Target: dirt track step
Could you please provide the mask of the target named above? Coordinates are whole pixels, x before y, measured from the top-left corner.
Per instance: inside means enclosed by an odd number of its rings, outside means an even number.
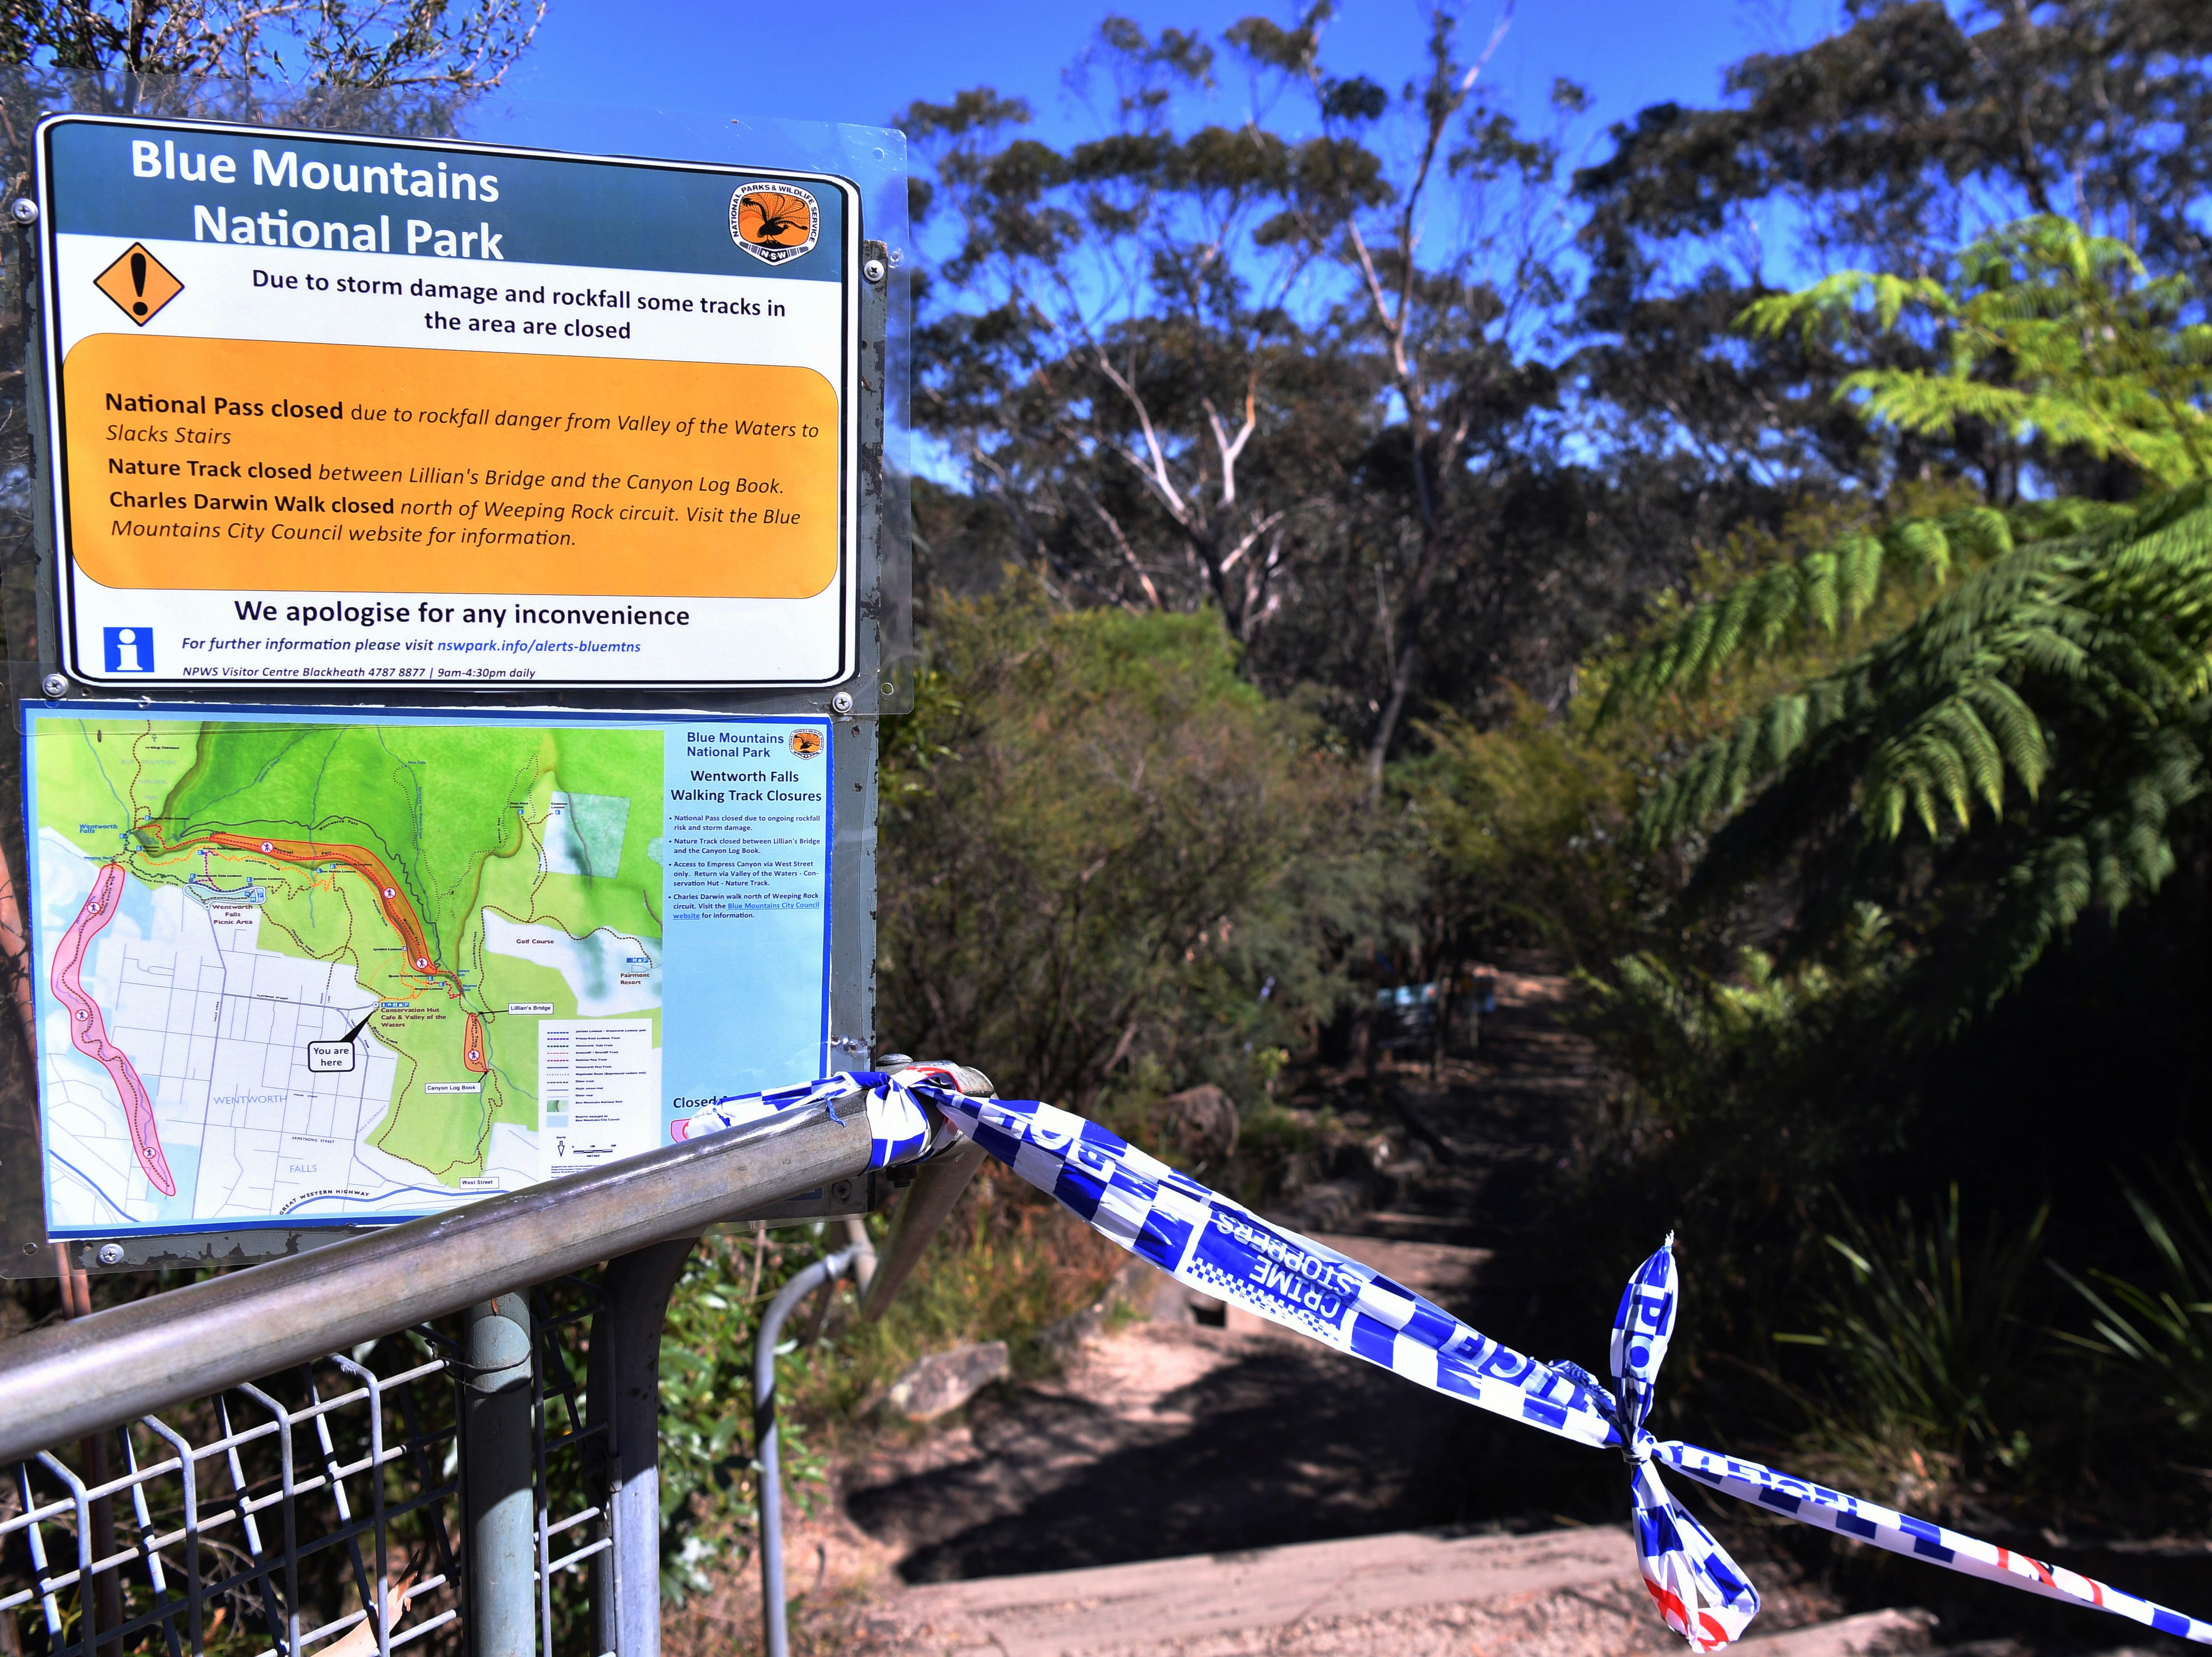
[[[954,1649],[981,1648],[1001,1651],[1008,1657],[1046,1657],[1152,1648],[1304,1623],[1331,1623],[1443,1603],[1491,1600],[1637,1577],[1637,1563],[1626,1530],[1592,1527],[1524,1537],[1451,1538],[1424,1533],[1401,1533],[1098,1568],[927,1586],[902,1598],[902,1619],[927,1624]]]
[[[1473,1648],[1500,1657],[1577,1657],[1680,1651],[1647,1603],[1627,1531],[1593,1527],[1525,1536],[1471,1537],[1409,1533],[916,1587],[898,1597],[897,1618],[907,1634],[901,1648],[1000,1657],[1203,1657],[1257,1651],[1325,1657],[1392,1657]],[[1930,1613],[1913,1609],[1887,1609],[1751,1637],[1747,1657],[1940,1657]],[[1963,1648],[1955,1657],[2014,1657],[2016,1648]]]

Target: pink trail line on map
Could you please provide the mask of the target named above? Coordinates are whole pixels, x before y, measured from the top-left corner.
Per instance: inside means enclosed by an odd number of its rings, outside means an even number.
[[[70,1013],[73,1045],[107,1070],[122,1098],[134,1152],[146,1178],[165,1196],[174,1197],[177,1189],[160,1144],[154,1110],[142,1081],[128,1057],[107,1039],[101,1010],[82,988],[79,975],[83,959],[94,940],[112,919],[127,877],[120,864],[106,864],[100,868],[84,905],[60,942],[54,961],[52,980],[56,994]]]

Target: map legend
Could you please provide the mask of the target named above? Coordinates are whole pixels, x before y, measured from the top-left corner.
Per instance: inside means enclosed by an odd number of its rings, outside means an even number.
[[[545,1177],[550,1180],[653,1149],[661,1142],[658,1056],[651,1020],[543,1021],[538,1026],[545,1125]]]

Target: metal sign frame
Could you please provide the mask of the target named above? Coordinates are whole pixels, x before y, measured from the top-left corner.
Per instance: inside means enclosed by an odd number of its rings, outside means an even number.
[[[371,723],[378,708],[465,717],[475,711],[538,709],[550,716],[586,710],[652,715],[807,713],[830,719],[841,784],[830,848],[830,1047],[838,1066],[865,1066],[873,1047],[877,716],[908,706],[913,667],[902,479],[886,469],[887,385],[903,382],[904,338],[892,338],[891,315],[905,316],[897,248],[862,232],[856,219],[849,249],[859,275],[848,290],[856,301],[847,416],[850,549],[843,560],[854,615],[847,675],[836,685],[696,688],[679,695],[647,686],[483,687],[451,683],[419,689],[388,683],[342,699]],[[88,715],[142,713],[146,702],[91,690],[69,675],[58,643],[63,615],[55,521],[58,501],[44,293],[30,294],[41,342],[24,363],[35,463],[29,504],[39,558],[37,685],[46,705]],[[131,1271],[235,1264],[291,1254],[356,1233],[353,1228],[301,1226],[71,1240],[64,1252],[77,1269]],[[43,1158],[35,1089],[0,1089],[0,1276],[51,1275],[58,1251],[44,1232]],[[164,701],[328,707],[330,689],[264,684],[244,687],[203,683],[161,687]],[[785,1203],[755,1217],[774,1223],[867,1210],[888,1196],[889,1183],[872,1176]],[[844,155],[874,155],[878,172],[902,167],[896,134],[836,128]],[[710,152],[735,124],[701,121],[654,146]],[[782,134],[785,160],[762,166],[714,166],[714,171],[798,177],[805,170],[787,163],[795,141]],[[526,118],[564,131],[571,112],[523,105]],[[31,691],[30,663],[9,664],[15,695]],[[306,138],[295,129],[247,127],[243,130]],[[479,154],[512,148],[484,143],[456,146]],[[679,118],[615,111],[664,125]],[[86,97],[87,106],[115,108],[113,99]],[[552,157],[557,151],[514,149],[516,154]]]
[[[862,371],[861,289],[865,282],[860,192],[850,181],[823,173],[705,162],[648,161],[585,154],[549,154],[507,145],[294,130],[200,121],[151,120],[145,118],[64,113],[40,122],[34,142],[37,181],[44,210],[39,233],[41,274],[41,375],[46,403],[40,435],[52,462],[42,503],[50,513],[57,557],[51,580],[56,609],[57,666],[70,681],[106,689],[201,690],[221,686],[234,695],[258,701],[263,691],[282,686],[327,696],[333,677],[343,678],[348,689],[399,689],[428,687],[439,697],[522,677],[542,695],[545,690],[602,692],[627,689],[708,694],[812,685],[826,688],[849,683],[858,671],[860,432],[866,422],[856,392],[869,378]],[[445,527],[395,519],[388,525],[372,515],[355,522],[329,516],[334,507],[370,513],[421,508],[434,504],[429,501],[356,499],[343,485],[325,497],[322,483],[311,481],[295,497],[295,484],[202,483],[198,474],[230,450],[190,450],[179,446],[186,436],[228,444],[235,438],[286,446],[282,458],[293,460],[302,442],[313,446],[334,442],[345,446],[338,452],[356,458],[356,445],[388,450],[381,456],[394,460],[404,451],[411,458],[419,451],[416,428],[362,423],[372,411],[378,420],[388,412],[380,402],[373,411],[361,407],[357,385],[348,409],[343,380],[329,388],[342,391],[331,425],[330,411],[317,404],[325,417],[277,422],[275,416],[291,407],[263,400],[273,389],[257,374],[240,377],[256,396],[252,403],[207,396],[206,379],[161,382],[161,390],[200,392],[199,397],[179,395],[173,443],[167,397],[120,397],[110,391],[105,399],[111,412],[118,404],[152,403],[151,424],[132,423],[147,415],[134,407],[104,422],[110,435],[118,432],[163,440],[118,458],[107,455],[109,465],[151,469],[152,476],[88,480],[72,472],[69,427],[71,398],[66,379],[69,361],[91,346],[116,359],[110,373],[125,372],[125,365],[159,349],[212,346],[211,363],[223,362],[263,342],[274,350],[337,355],[349,370],[373,376],[380,365],[388,374],[403,365],[358,355],[368,350],[409,356],[444,349],[464,353],[447,370],[450,373],[481,364],[486,372],[500,370],[521,377],[521,385],[540,377],[556,385],[563,375],[575,379],[598,370],[650,370],[656,375],[681,375],[687,361],[696,361],[712,383],[728,383],[714,371],[722,361],[697,354],[701,335],[719,328],[717,349],[733,349],[731,330],[776,326],[773,319],[718,318],[713,325],[688,314],[694,306],[750,305],[757,313],[763,303],[773,317],[781,302],[762,295],[781,291],[792,305],[830,284],[805,278],[793,286],[784,269],[794,262],[805,260],[818,274],[823,252],[835,273],[838,398],[834,489],[836,532],[832,604],[821,605],[819,598],[829,596],[829,588],[805,602],[834,627],[834,652],[822,647],[828,638],[822,621],[810,619],[798,637],[823,636],[806,652],[810,657],[835,658],[826,672],[748,674],[741,665],[762,651],[784,647],[799,616],[776,607],[789,599],[700,595],[591,592],[590,578],[628,569],[666,568],[671,549],[626,561],[567,550],[543,555],[518,545],[501,555],[479,551],[479,557],[499,557],[514,580],[488,583],[482,593],[430,584],[397,582],[388,588],[358,581],[342,588],[319,590],[297,584],[308,575],[322,574],[320,545],[298,547],[279,560],[273,547],[254,543],[270,534],[335,539],[340,534],[409,537],[417,544],[364,553],[365,559],[396,561],[439,572],[451,566],[422,541],[441,536],[573,543],[580,538],[587,547],[602,537],[618,546],[626,537],[635,543],[638,531],[588,527],[526,529],[488,524]],[[167,275],[145,240],[146,221],[158,216],[177,219],[154,238],[173,262],[189,264],[196,246],[199,255],[236,265],[243,250],[220,240],[226,228],[255,236],[255,216],[243,211],[233,222],[221,200],[212,209],[196,197],[199,195],[219,196],[222,189],[252,188],[273,200],[282,192],[324,211],[368,215],[371,206],[389,209],[392,199],[381,194],[356,203],[322,202],[326,185],[300,196],[300,179],[319,171],[334,185],[340,167],[366,185],[366,174],[388,172],[414,178],[416,194],[427,194],[434,162],[438,194],[401,209],[404,251],[394,249],[392,211],[380,211],[381,240],[365,222],[355,234],[370,245],[317,247],[313,244],[339,242],[331,231],[343,231],[342,221],[326,224],[258,213],[261,240],[292,239],[285,246],[252,246],[252,281],[269,284],[269,293],[257,295],[252,313],[203,312],[204,321],[222,329],[206,336],[129,332],[125,287],[117,276],[125,258],[134,259],[138,288],[157,301],[137,326],[149,329],[181,290],[164,283],[155,289],[145,288],[145,274]],[[542,349],[494,333],[488,342],[442,336],[410,340],[404,346],[386,340],[384,313],[425,285],[422,274],[403,293],[398,277],[419,270],[429,276],[459,275],[489,280],[501,274],[521,288],[507,289],[510,300],[519,292],[522,311],[562,314],[567,293],[556,289],[547,304],[546,274],[574,271],[586,281],[712,288],[724,297],[665,296],[683,312],[632,311],[663,302],[663,295],[632,294],[626,286],[574,296],[579,302],[618,300],[625,338],[634,326],[641,331],[635,352],[619,355],[579,345],[554,355],[550,339]],[[177,543],[181,552],[205,545],[204,538],[224,549],[224,561],[249,573],[257,564],[275,562],[289,574],[256,582],[250,574],[234,581],[208,586],[118,590],[143,594],[114,607],[106,595],[110,592],[81,568],[79,540],[91,531],[77,523],[84,502],[107,488],[111,505],[121,501],[116,534],[126,525],[143,534],[190,535]],[[188,667],[173,634],[159,651],[143,613],[161,598],[171,614],[184,612],[179,627],[219,632],[230,625],[221,615],[224,602],[232,602],[247,630],[265,626],[258,617],[258,598],[295,601],[286,610],[331,612],[337,636],[301,640],[275,631],[247,641],[246,648],[282,649],[311,644],[336,646],[355,642],[347,630],[354,610],[388,617],[375,640],[379,649],[362,664],[349,655],[339,666],[296,647],[276,667],[266,665],[275,658],[204,655]],[[592,508],[612,513],[617,498],[625,501],[622,510],[672,519],[658,534],[678,534],[695,580],[731,580],[722,573],[734,568],[723,545],[735,531],[720,521],[723,515],[745,513],[744,495],[711,506],[702,494],[699,507],[688,509],[716,521],[682,527],[675,520],[675,495],[647,495],[645,504],[629,502],[619,492],[605,504],[542,499],[538,492],[545,486],[544,474],[516,501],[469,499],[459,503],[464,517],[483,507],[484,513],[561,513]],[[453,199],[460,199],[459,182],[468,182],[468,212],[478,212],[478,175],[455,165],[462,161],[501,164],[507,178],[483,173],[481,181],[487,191],[504,191],[486,198],[499,203],[480,209],[501,217],[504,235],[484,225],[483,241],[495,249],[520,227],[541,240],[556,235],[575,239],[553,245],[550,252],[572,255],[588,251],[607,260],[598,265],[572,257],[519,262],[503,270],[507,253],[497,251],[498,265],[468,257],[473,231],[463,241],[450,229],[437,232],[439,255],[429,252],[432,223],[404,217],[410,211],[444,215],[447,178],[454,179]],[[452,432],[424,433],[437,445],[441,460],[450,460],[461,477],[463,464],[474,457],[465,445],[489,443],[490,480],[517,476],[495,465],[503,452],[511,465],[529,452],[532,465],[542,464],[544,446],[556,441],[561,427],[494,431],[468,437],[459,425]],[[738,204],[768,197],[767,185],[780,183],[788,188],[777,200],[805,201],[814,228],[803,245],[781,249],[756,247],[740,234]],[[714,675],[665,671],[673,658],[626,678],[581,672],[563,664],[620,660],[619,654],[580,657],[545,652],[573,652],[579,644],[634,651],[643,641],[648,661],[660,659],[649,652],[678,651],[692,663],[726,662],[732,665]],[[573,199],[586,203],[587,210],[611,214],[617,202],[646,198],[646,209],[634,221],[635,245],[643,251],[602,250],[592,240],[600,225],[588,219],[580,229],[570,226],[561,210]],[[138,177],[125,179],[104,196],[76,184],[72,175],[93,164],[88,159],[74,159],[67,167],[57,157],[58,146],[89,153],[116,167],[128,160]],[[520,629],[521,601],[529,600],[532,615],[594,616],[597,623],[557,623],[551,630],[564,636],[530,640],[519,633],[507,637],[505,624],[510,598]],[[78,242],[97,235],[97,248],[72,248],[97,263],[117,251],[107,268],[91,286],[64,280],[64,234],[75,234]],[[741,625],[750,629],[748,648],[729,650],[689,634],[695,604],[714,606],[711,626]],[[748,446],[787,440],[744,437],[708,443],[706,464],[724,470],[758,470],[744,458]],[[612,459],[601,460],[611,447],[642,440],[617,435],[569,435],[567,448],[620,471]],[[811,509],[820,490],[807,464],[765,483],[740,476],[733,481],[738,489],[797,482]],[[572,572],[551,592],[532,592],[520,585],[545,569],[545,558],[589,566]],[[786,342],[748,354],[774,359],[800,349],[795,341],[812,340],[817,352],[823,337],[817,325],[787,325]],[[331,288],[330,270],[341,270],[339,286],[376,287],[378,295],[338,303],[300,284]],[[179,155],[204,173],[217,162],[228,162],[224,186],[178,182]],[[727,234],[716,240],[697,222],[729,189]],[[379,483],[354,492],[371,497],[396,488],[432,488],[449,513],[453,504],[447,483]],[[124,626],[106,626],[106,652],[125,664],[90,659],[85,628],[119,620]],[[601,313],[568,307],[568,320],[558,325],[611,333],[615,325],[595,319]],[[112,198],[135,185],[163,194],[160,201],[125,206]],[[825,202],[835,204],[836,246],[817,251]],[[795,376],[794,385],[809,384],[811,371],[728,364],[738,372]],[[490,407],[429,410],[432,415],[490,422]],[[730,478],[649,477],[645,482],[689,488],[695,481],[730,488]],[[719,248],[730,272],[709,273],[695,268],[714,261],[702,252],[702,244]],[[755,528],[746,533],[756,546],[802,531]],[[502,314],[471,314],[470,325],[501,325],[512,330],[517,319]],[[100,225],[97,232],[71,232],[64,224],[71,216],[91,215]],[[664,264],[689,263],[692,270],[670,271],[640,262],[659,252]],[[489,633],[477,622],[477,600],[488,620],[495,598],[500,622]],[[93,325],[67,344],[76,325],[64,321],[89,313]],[[523,393],[495,385],[477,394],[489,400]],[[466,293],[497,294],[499,285],[460,285]],[[551,331],[556,324],[524,315],[524,325]],[[757,521],[765,511],[773,520],[779,508],[756,503],[750,513]],[[149,507],[157,521],[141,523],[131,503]],[[459,326],[461,319],[434,313],[424,319]],[[603,640],[592,638],[592,630],[615,629],[621,636]],[[424,602],[422,592],[456,601],[441,606]],[[79,612],[88,595],[97,595],[89,619]],[[252,146],[252,168],[249,175],[239,152]],[[336,158],[351,152],[362,154],[362,162],[341,162]],[[652,616],[656,626],[635,625],[625,618]],[[672,631],[662,618],[684,618],[680,631]],[[265,165],[273,149],[281,155],[283,166]],[[197,244],[201,234],[214,234],[214,247]],[[507,653],[534,643],[537,654]],[[392,416],[412,417],[411,410],[392,407]],[[191,480],[180,477],[181,462],[194,470]],[[584,609],[563,605],[563,598],[581,599]],[[144,660],[135,633],[145,632]],[[371,280],[356,281],[352,268],[368,273]],[[228,538],[219,540],[216,519],[230,519],[220,527]],[[207,489],[242,490],[241,494],[205,493]],[[88,452],[77,470],[98,461]],[[747,196],[746,189],[757,183],[763,195]],[[674,465],[673,461],[655,455],[655,465]],[[188,222],[194,240],[187,243],[182,235]],[[375,308],[353,320],[363,303]],[[113,561],[114,547],[103,547],[103,557]],[[96,431],[103,428],[98,419],[84,421]],[[434,373],[438,371],[426,358],[421,367]],[[404,163],[418,160],[422,165],[410,171]],[[76,411],[82,418],[92,406],[88,403]],[[586,627],[580,640],[565,635]],[[187,594],[210,595],[197,604]],[[254,539],[233,544],[242,532]],[[485,485],[488,493],[498,493],[495,482]],[[189,511],[190,519],[167,521]],[[70,195],[78,194],[82,205],[71,204]],[[431,288],[454,287],[432,281]],[[292,513],[292,502],[299,501],[300,514]],[[454,242],[459,255],[443,246]],[[258,313],[267,312],[272,319],[264,322]],[[300,163],[301,151],[313,158]]]

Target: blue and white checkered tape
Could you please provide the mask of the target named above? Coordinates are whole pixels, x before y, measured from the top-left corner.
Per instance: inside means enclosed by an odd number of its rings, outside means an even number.
[[[844,1071],[811,1083],[757,1093],[721,1097],[675,1126],[674,1138],[680,1139],[752,1125],[790,1108],[818,1102],[827,1104],[835,1116],[842,1102],[850,1098],[866,1113],[872,1132],[872,1168],[884,1168],[919,1156],[930,1148],[938,1126],[918,1102],[908,1083],[881,1071]]]
[[[1639,1266],[1626,1285],[1614,1320],[1610,1345],[1609,1362],[1621,1417],[1630,1429],[1641,1429],[1656,1396],[1656,1380],[1671,1338],[1678,1300],[1678,1282],[1670,1235],[1661,1248]]]
[[[1632,1274],[1613,1320],[1610,1387],[1572,1363],[1544,1363],[1508,1349],[1373,1269],[1264,1219],[1079,1116],[1040,1102],[970,1097],[958,1092],[949,1072],[920,1065],[896,1072],[846,1071],[810,1084],[719,1101],[689,1121],[690,1135],[750,1124],[799,1104],[841,1102],[862,1090],[874,1140],[873,1167],[912,1159],[943,1140],[931,1112],[1102,1233],[1188,1285],[1447,1395],[1586,1445],[1619,1447],[1630,1462],[1633,1526],[1644,1583],[1665,1621],[1697,1651],[1716,1650],[1739,1639],[1760,1607],[1758,1593],[1718,1541],[1668,1492],[1656,1471],[1662,1464],[1713,1489],[1851,1539],[1975,1576],[2110,1611],[2191,1642],[2212,1644],[2212,1625],[2075,1573],[1749,1461],[1655,1436],[1644,1427],[1680,1303],[1672,1236]]]

